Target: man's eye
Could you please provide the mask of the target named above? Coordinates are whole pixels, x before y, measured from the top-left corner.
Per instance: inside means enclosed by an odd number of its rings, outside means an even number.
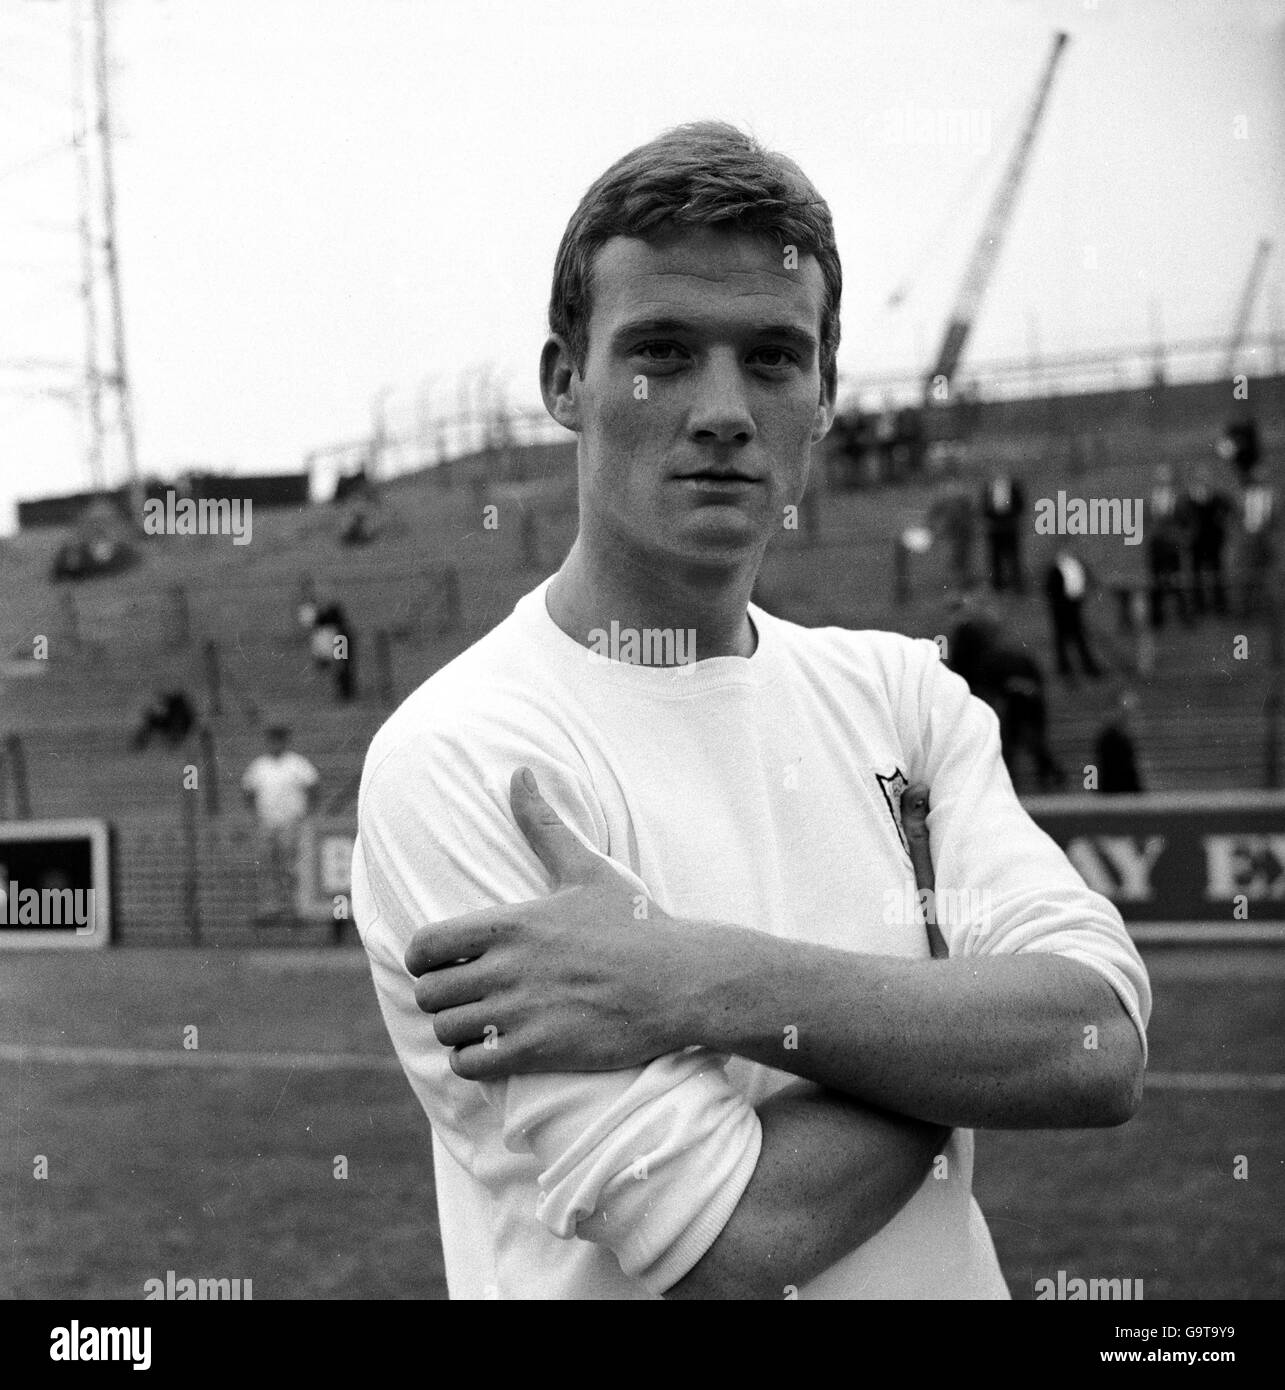
[[[675,362],[679,360],[682,349],[676,343],[661,341],[641,343],[636,350],[636,355],[644,357],[653,362]]]
[[[759,364],[769,368],[775,368],[786,367],[797,363],[798,359],[796,355],[788,350],[776,347],[765,347],[757,350],[752,354],[753,358],[757,359]]]

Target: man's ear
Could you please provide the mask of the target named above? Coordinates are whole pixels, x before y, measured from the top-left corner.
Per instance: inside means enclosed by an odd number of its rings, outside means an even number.
[[[834,421],[837,390],[837,366],[833,363],[828,371],[823,371],[821,379],[821,389],[813,429],[810,437],[813,444],[819,443],[828,433]]]
[[[542,397],[547,410],[554,420],[568,429],[578,433],[580,428],[579,396],[580,376],[568,344],[560,335],[551,335],[542,349],[540,364],[540,385]]]

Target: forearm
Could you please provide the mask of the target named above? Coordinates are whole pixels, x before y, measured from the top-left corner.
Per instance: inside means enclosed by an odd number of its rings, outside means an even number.
[[[924,962],[852,953],[730,928],[714,928],[705,951],[711,971],[696,976],[687,1043],[697,1042],[790,1072],[898,1114],[955,1127],[1031,1128],[1106,1125],[1124,1122],[1136,1107],[1142,1069],[1139,1036],[1108,983],[1091,968],[1053,953],[1033,953]]]
[[[901,1209],[922,1183],[934,1156],[942,1150],[950,1134],[947,1129],[889,1114],[812,1085],[793,1085],[759,1107],[763,1143],[756,1168],[726,1227],[696,1266],[665,1294],[670,1299],[781,1299],[789,1287],[801,1287],[879,1231]]]

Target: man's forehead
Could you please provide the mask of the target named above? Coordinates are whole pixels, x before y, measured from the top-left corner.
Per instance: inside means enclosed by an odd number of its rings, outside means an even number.
[[[651,240],[624,236],[611,237],[598,252],[593,269],[593,309],[615,320],[636,310],[740,302],[765,309],[790,310],[814,324],[824,299],[824,279],[816,257],[800,249],[794,256],[770,237],[732,230],[694,227]]]

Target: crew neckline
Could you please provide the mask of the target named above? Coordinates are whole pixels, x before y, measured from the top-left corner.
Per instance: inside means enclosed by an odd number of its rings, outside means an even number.
[[[514,613],[526,619],[532,632],[569,675],[677,697],[722,686],[763,686],[775,677],[780,667],[780,643],[775,619],[751,602],[746,609],[756,634],[755,651],[748,657],[733,655],[704,658],[685,666],[656,667],[631,663],[598,655],[564,631],[547,610],[547,592],[555,576],[550,575],[516,603]]]

